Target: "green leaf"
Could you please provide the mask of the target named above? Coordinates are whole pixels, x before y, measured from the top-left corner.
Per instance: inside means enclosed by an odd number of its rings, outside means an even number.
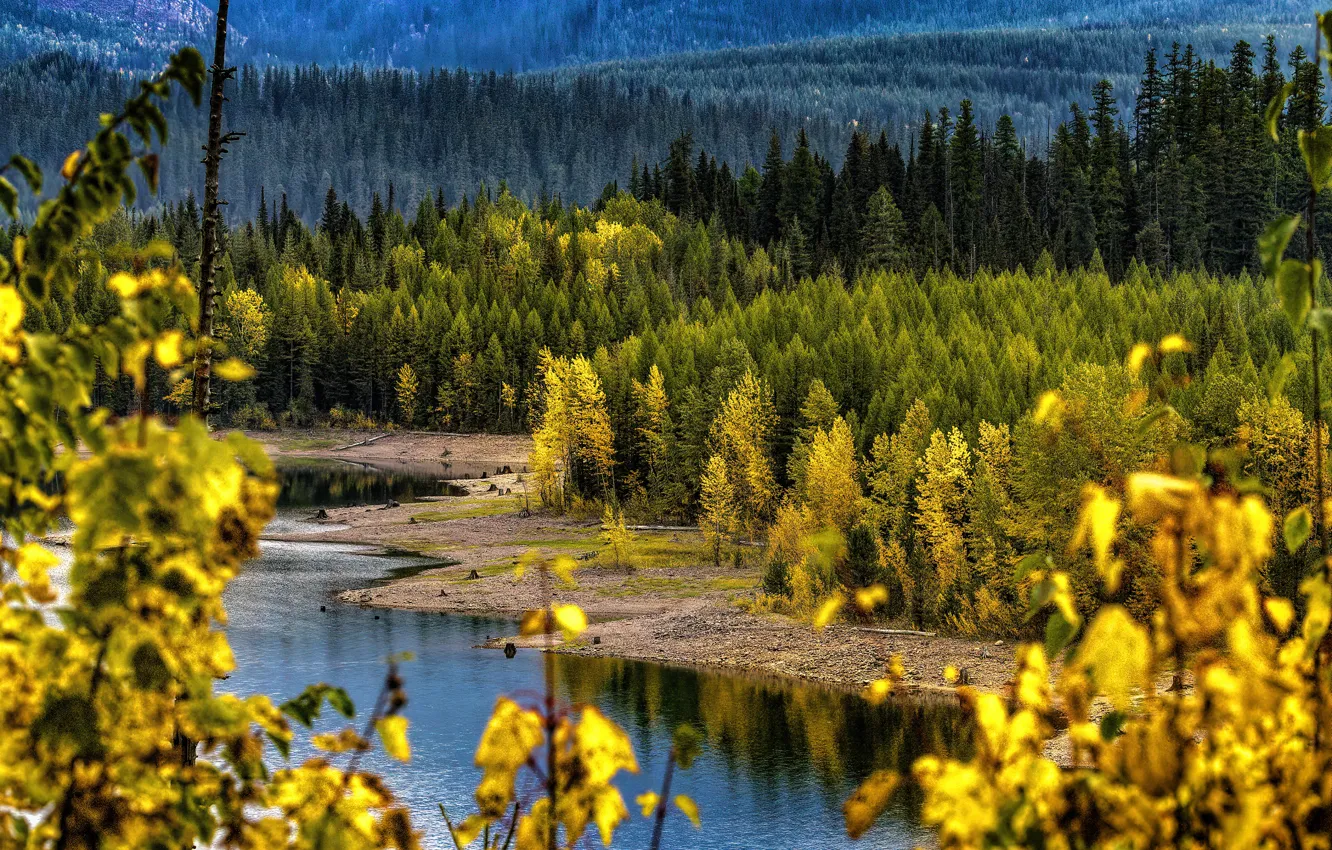
[[[135,649],[131,660],[135,684],[141,691],[156,691],[162,689],[170,680],[170,673],[157,647],[150,642],[144,642]]]
[[[1285,104],[1295,89],[1295,84],[1291,82],[1284,85],[1281,90],[1268,104],[1265,111],[1265,124],[1269,135],[1273,141],[1279,141],[1279,123]]]
[[[0,209],[2,209],[12,218],[17,218],[17,201],[18,197],[16,188],[4,177],[0,175]]]
[[[31,191],[35,195],[40,193],[43,185],[43,175],[41,169],[32,161],[20,155],[13,155],[8,163],[24,178]]]
[[[1102,740],[1109,742],[1115,740],[1122,734],[1128,718],[1126,713],[1114,709],[1102,717],[1099,726],[1100,733]]]
[[[1312,531],[1313,523],[1312,515],[1307,506],[1300,506],[1288,514],[1283,523],[1283,536],[1288,552],[1293,553],[1300,549],[1308,539]]]
[[[290,758],[290,741],[280,736],[270,733],[266,733],[267,736],[284,759]]]
[[[1045,648],[1047,655],[1052,658],[1068,646],[1078,631],[1078,624],[1070,623],[1059,610],[1054,610],[1047,621],[1045,633]]]
[[[1041,571],[1048,571],[1054,568],[1054,562],[1047,553],[1034,553],[1024,557],[1018,561],[1015,572],[1015,582],[1020,583],[1031,573]]]
[[[1311,270],[1309,265],[1296,260],[1286,260],[1280,263],[1275,279],[1278,299],[1293,329],[1298,330],[1303,326],[1312,306],[1312,298],[1309,283]]]
[[[1276,364],[1267,384],[1267,392],[1269,400],[1275,400],[1283,395],[1286,384],[1296,371],[1293,355],[1288,353]]]
[[[1308,324],[1311,329],[1323,335],[1325,339],[1332,336],[1332,308],[1324,307],[1319,307],[1312,310],[1308,317]]]
[[[344,689],[339,687],[330,687],[326,694],[326,698],[330,706],[348,719],[355,717],[355,710],[353,702]]]
[[[1258,240],[1259,253],[1266,276],[1270,278],[1275,277],[1290,240],[1298,229],[1302,219],[1299,215],[1285,215],[1270,223]]]
[[[1332,177],[1332,127],[1318,127],[1312,130],[1300,130],[1299,135],[1299,145],[1311,185],[1320,190],[1326,187]]]

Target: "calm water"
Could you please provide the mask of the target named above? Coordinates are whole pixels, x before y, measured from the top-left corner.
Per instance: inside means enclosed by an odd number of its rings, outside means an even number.
[[[880,766],[904,769],[922,752],[951,750],[967,737],[965,722],[954,706],[916,704],[871,708],[855,696],[816,688],[633,662],[558,656],[560,690],[571,700],[596,704],[625,727],[633,738],[644,771],[619,783],[632,811],[634,795],[659,786],[672,728],[688,721],[706,732],[706,749],[691,771],[677,774],[674,791],[692,795],[703,809],[704,831],[696,832],[680,815],[669,818],[664,846],[675,848],[824,848],[852,846],[842,831],[841,803],[859,780]],[[404,766],[377,756],[371,765],[385,774],[396,792],[410,804],[428,847],[451,847],[435,804],[443,802],[452,814],[468,814],[477,774],[471,756],[497,694],[531,694],[541,689],[541,655],[526,650],[510,661],[498,652],[473,648],[487,637],[513,631],[513,623],[489,619],[364,609],[335,602],[334,591],[368,584],[395,567],[412,566],[410,559],[377,557],[353,548],[312,544],[266,542],[262,554],[228,589],[229,632],[239,667],[226,686],[239,693],[260,692],[282,701],[298,693],[307,684],[324,680],[347,688],[360,708],[369,708],[383,679],[387,655],[410,650],[416,659],[404,667],[414,760]],[[929,839],[914,823],[910,793],[856,847],[901,848]],[[646,847],[650,833],[647,822],[638,817],[617,834],[616,847]],[[360,488],[380,487],[400,499],[408,482],[357,483]],[[287,531],[298,528],[311,503],[282,516]]]

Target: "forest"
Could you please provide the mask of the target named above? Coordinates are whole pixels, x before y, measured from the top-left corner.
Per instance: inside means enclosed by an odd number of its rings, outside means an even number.
[[[1184,41],[1148,45],[1136,83],[1098,78],[1043,140],[957,94],[896,125],[805,115],[795,102],[725,102],[619,79],[456,72],[225,66],[222,0],[212,69],[190,44],[203,5],[157,0],[129,8],[177,50],[136,85],[90,58],[43,52],[3,71],[6,145],[39,144],[0,163],[0,847],[70,850],[134,847],[420,849],[429,824],[459,850],[546,850],[651,833],[650,846],[748,846],[755,814],[730,819],[726,790],[696,802],[691,773],[706,760],[728,790],[751,762],[794,751],[820,783],[818,803],[844,798],[836,828],[854,842],[886,819],[945,850],[1328,846],[1332,818],[1332,548],[1326,418],[1332,286],[1324,272],[1332,157],[1324,77],[1332,14],[1316,16],[1311,46],[1237,40],[1224,56]],[[276,514],[285,463],[320,462],[255,436],[324,426],[379,436],[328,451],[342,474],[349,449],[393,436],[522,446],[527,466],[451,480],[447,495]],[[709,27],[735,41],[805,37],[906,6],[817,1],[791,14],[744,0],[591,2],[545,5],[550,37],[614,54],[621,33],[645,56]],[[696,729],[657,649],[673,639],[738,656],[804,643],[823,651],[744,669],[801,676],[835,655],[856,655],[845,695],[790,682],[791,699],[697,677]],[[351,55],[385,39],[381,16],[439,9],[427,4],[329,4],[354,24],[346,41],[319,44],[318,3],[256,13],[277,46],[307,16],[306,46]],[[1082,20],[1293,14],[1285,1],[1215,8],[1184,0],[1088,8]],[[114,35],[125,6],[24,2],[19,15],[88,24],[88,50]],[[916,9],[921,26],[963,26],[1011,8],[991,2]],[[343,564],[406,554],[348,589]],[[430,442],[427,478],[449,474],[450,443]],[[440,748],[441,714],[451,734],[478,732],[475,751]],[[615,644],[636,621],[653,654],[631,656]],[[549,42],[529,30],[514,63],[541,62]],[[757,818],[815,821],[768,796]],[[0,18],[5,50],[44,39]],[[848,759],[839,736],[883,735],[891,762],[858,738]],[[994,652],[1013,653],[996,679],[972,682]],[[1064,24],[1074,12],[1037,2],[1024,12]],[[127,59],[166,43],[129,30]],[[291,687],[323,673],[360,679],[357,694],[329,681]],[[211,90],[203,170],[192,160]],[[827,716],[848,699],[864,710],[842,725]],[[420,663],[401,648],[408,631],[431,654]],[[413,703],[416,681],[436,683],[435,698]]]
[[[543,499],[609,498],[642,520],[697,521],[715,501],[719,412],[737,404],[759,428],[741,441],[762,460],[762,496],[734,517],[736,533],[773,525],[772,540],[799,541],[830,521],[822,506],[844,505],[833,524],[865,529],[868,571],[859,578],[790,574],[797,557],[771,545],[771,591],[805,610],[837,583],[888,581],[895,612],[954,632],[1015,633],[1018,589],[1004,564],[1035,549],[1067,547],[1077,523],[1079,483],[1115,479],[1161,455],[1181,435],[1213,448],[1252,446],[1245,471],[1279,481],[1291,509],[1312,500],[1306,414],[1313,404],[1312,355],[1263,288],[1257,241],[1267,219],[1303,198],[1293,137],[1324,112],[1321,82],[1296,47],[1287,79],[1270,40],[1260,60],[1241,42],[1224,68],[1175,49],[1158,64],[1151,54],[1129,134],[1108,84],[1097,86],[1090,110],[1058,128],[1049,158],[1025,157],[1008,121],[982,136],[963,102],[955,122],[944,111],[903,161],[899,146],[856,132],[838,172],[801,138],[788,161],[775,138],[765,166],[736,176],[681,136],[660,167],[638,169],[589,209],[551,198],[531,207],[502,188],[450,205],[437,193],[404,217],[391,186],[362,219],[331,187],[313,229],[281,198],[263,201],[254,220],[230,229],[221,270],[220,339],[259,371],[254,382],[221,386],[215,404],[224,420],[246,427],[389,423],[446,430],[539,432],[549,416],[552,383],[589,394],[566,404],[601,416],[593,462],[564,464],[568,481],[542,485]],[[168,239],[188,270],[199,251],[200,213],[192,197],[156,215],[120,212],[93,237],[106,268],[155,239]],[[89,266],[68,299],[54,299],[28,322],[57,331],[112,309],[97,266]],[[1065,434],[1095,431],[1115,449],[1091,455],[1051,434],[1033,414],[1049,389],[1064,397]],[[176,415],[189,407],[189,389],[150,365],[144,387],[156,408]],[[128,415],[140,402],[132,383],[105,375],[96,384],[95,401]],[[1137,342],[1187,339],[1136,374],[1122,365]],[[1155,604],[1151,580],[1130,569],[1120,592],[1140,615]],[[807,467],[817,443],[820,480],[844,481],[855,498],[812,497]],[[1272,585],[1293,594],[1304,565],[1299,554],[1276,558]],[[1289,89],[1274,143],[1264,127],[1264,93]],[[1166,385],[1173,418],[1150,418],[1140,396]],[[1075,576],[1078,594],[1092,594],[1096,571],[1089,565]],[[1228,162],[1223,180],[1205,163]],[[861,474],[873,511],[861,507]]]
[[[996,1],[928,3],[814,0],[779,8],[760,0],[727,0],[723,2],[652,0],[486,0],[477,4],[451,0],[394,0],[374,3],[291,0],[264,3],[238,0],[233,18],[233,58],[260,66],[306,64],[409,68],[465,68],[482,71],[522,71],[642,57],[849,36],[1014,28],[1064,29],[1147,28],[1241,25],[1270,26],[1304,22],[1306,9],[1292,0],[1210,3],[1189,0],[1109,2],[1099,0],[1073,5],[1046,0],[1018,5]],[[55,50],[102,62],[106,67],[133,70],[154,69],[167,52],[189,45],[201,46],[212,32],[212,9],[200,0],[87,0],[13,0],[0,10],[0,64]]]
[[[1088,106],[1056,129],[1047,157],[1025,152],[1008,118],[982,130],[967,101],[924,124],[913,148],[855,131],[837,170],[800,134],[788,160],[774,132],[763,167],[736,173],[681,135],[658,164],[636,166],[589,208],[550,197],[527,205],[502,184],[450,205],[440,188],[405,215],[393,180],[363,218],[330,186],[314,227],[261,186],[257,217],[228,229],[221,269],[220,338],[259,373],[252,383],[222,386],[215,402],[223,420],[251,428],[383,422],[444,430],[538,430],[553,374],[578,366],[603,396],[605,469],[570,482],[577,493],[600,488],[642,520],[693,521],[706,512],[716,413],[745,385],[771,465],[767,496],[744,521],[797,528],[827,520],[777,506],[782,489],[806,506],[805,455],[818,434],[835,434],[837,459],[880,505],[870,539],[891,572],[894,605],[917,622],[963,632],[1015,632],[1016,589],[996,565],[1075,529],[1077,482],[1119,477],[1156,456],[1180,433],[1209,446],[1264,445],[1249,461],[1256,475],[1292,482],[1280,491],[1294,506],[1311,500],[1304,413],[1312,407],[1311,357],[1262,288],[1257,239],[1269,217],[1304,200],[1297,135],[1325,112],[1322,80],[1300,46],[1283,62],[1269,38],[1258,56],[1241,40],[1223,65],[1201,60],[1187,47],[1149,53],[1135,103],[1119,106],[1110,82],[1096,85]],[[93,237],[106,269],[158,237],[169,241],[188,270],[200,251],[201,214],[192,196],[157,213],[117,212]],[[1113,460],[1060,455],[1030,415],[1047,390],[1062,388],[1073,416],[1117,442]],[[75,291],[28,315],[29,324],[58,331],[113,308],[96,266],[88,266]],[[1175,335],[1190,342],[1135,377],[1120,366],[1136,342]],[[145,390],[164,413],[189,409],[189,387],[150,367]],[[1133,398],[1156,381],[1167,381],[1176,421],[1143,424]],[[96,384],[95,401],[127,415],[139,404],[136,386],[105,374]],[[819,588],[792,581],[777,556],[772,588],[810,608]],[[1282,556],[1272,583],[1293,594],[1302,566]],[[1290,103],[1267,135],[1264,104],[1285,90]],[[1144,613],[1155,601],[1131,576],[1122,592]],[[921,508],[932,487],[949,506]],[[917,593],[927,577],[948,587]],[[929,542],[949,533],[967,545]]]

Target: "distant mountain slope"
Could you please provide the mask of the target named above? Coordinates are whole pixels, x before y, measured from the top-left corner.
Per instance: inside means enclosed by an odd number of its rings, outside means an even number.
[[[839,167],[853,128],[888,131],[890,140],[907,144],[918,133],[923,111],[947,106],[956,116],[960,99],[970,98],[981,132],[992,132],[997,118],[1008,112],[1033,151],[1043,151],[1049,130],[1067,117],[1071,100],[1090,108],[1092,83],[1104,77],[1113,80],[1122,120],[1131,121],[1139,73],[1149,44],[1168,52],[1172,39],[1193,43],[1196,55],[1228,61],[1234,39],[1260,42],[1266,28],[1246,27],[1145,31],[1136,29],[992,31],[822,40],[796,45],[681,55],[668,60],[607,63],[552,74],[418,73],[364,69],[244,69],[228,97],[227,126],[249,134],[235,145],[224,170],[223,193],[245,215],[257,208],[261,187],[273,201],[286,192],[290,206],[312,223],[331,184],[363,214],[373,193],[395,183],[395,198],[404,210],[438,186],[450,200],[503,180],[524,199],[548,192],[591,203],[609,180],[627,180],[633,161],[661,168],[672,138],[691,130],[696,144],[736,167],[764,162],[772,129],[777,129],[789,154],[797,131],[805,130],[814,148]],[[133,77],[53,54],[0,69],[0,104],[20,116],[41,116],[41,120],[0,121],[0,159],[17,150],[35,156],[48,168],[57,170],[73,137],[94,131],[98,113],[114,108],[132,87]],[[207,115],[177,99],[168,108],[173,140],[161,163],[164,198],[180,198],[191,189],[202,191],[198,152]],[[1284,61],[1304,29],[1277,28],[1279,58]]]
[[[232,52],[238,60],[261,63],[305,63],[519,70],[557,67],[597,61],[649,57],[688,51],[775,44],[821,37],[1024,27],[1180,26],[1233,23],[1267,26],[1305,21],[1311,14],[1306,0],[1088,0],[1073,4],[1057,0],[828,0],[408,0],[232,0],[232,23],[244,41]],[[119,67],[146,67],[158,64],[168,48],[207,36],[211,0],[6,0],[0,4],[0,62],[58,48]]]

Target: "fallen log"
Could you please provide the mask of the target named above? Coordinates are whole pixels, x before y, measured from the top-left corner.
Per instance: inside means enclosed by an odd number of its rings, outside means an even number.
[[[902,636],[936,637],[938,633],[931,631],[923,631],[903,629],[888,629],[861,627],[852,627],[857,631],[887,635]]]
[[[375,436],[359,442],[333,448],[332,451],[342,451],[352,448],[359,447],[371,444],[385,437],[389,436],[391,432]]]

